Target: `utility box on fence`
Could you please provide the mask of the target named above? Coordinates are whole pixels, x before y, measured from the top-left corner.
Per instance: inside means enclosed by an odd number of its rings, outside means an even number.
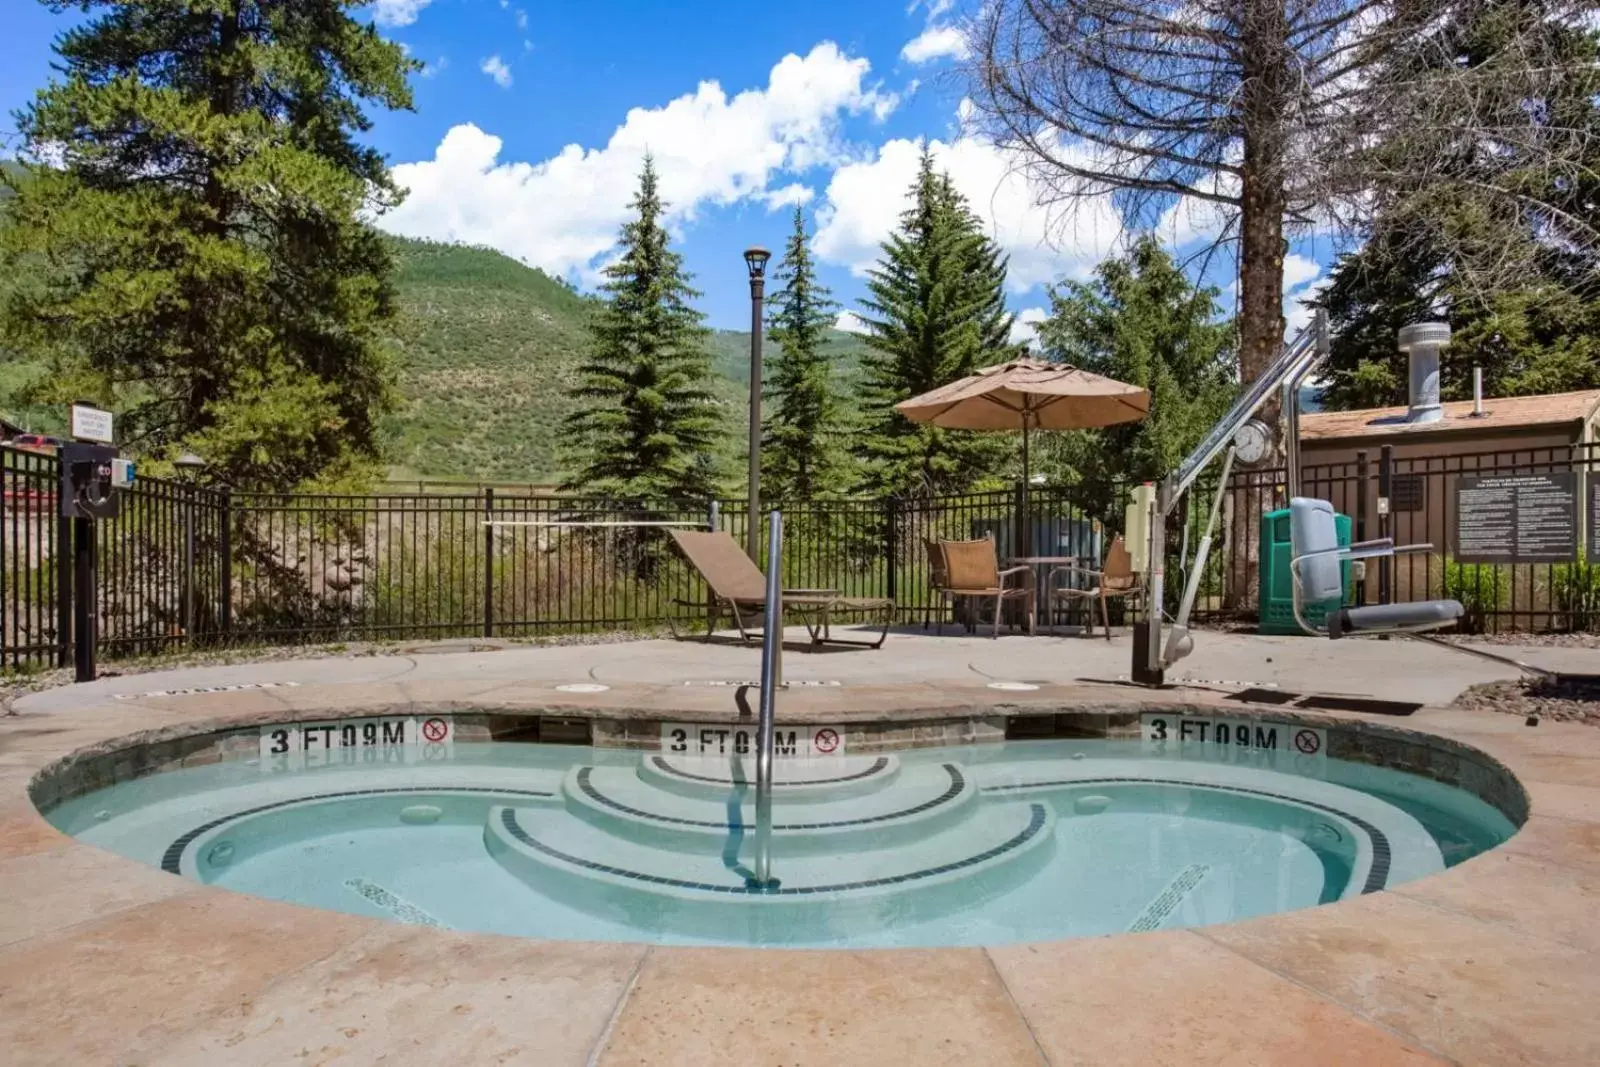
[[[1262,515],[1260,531],[1259,634],[1295,635],[1303,634],[1294,617],[1291,562],[1292,554],[1290,509],[1280,509]],[[1346,561],[1340,565],[1343,597],[1308,603],[1304,611],[1309,622],[1319,623],[1330,612],[1338,609],[1349,597],[1352,586],[1350,561]],[[1352,544],[1352,522],[1349,516],[1338,513],[1334,519],[1339,546]]]

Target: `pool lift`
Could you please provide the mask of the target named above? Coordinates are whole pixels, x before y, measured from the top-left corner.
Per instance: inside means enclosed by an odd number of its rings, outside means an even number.
[[[1306,616],[1308,603],[1344,598],[1342,563],[1432,550],[1430,544],[1396,546],[1390,537],[1345,546],[1338,543],[1335,511],[1330,501],[1300,496],[1299,395],[1302,384],[1327,360],[1330,350],[1326,312],[1319,309],[1310,323],[1295,336],[1176,469],[1156,485],[1140,486],[1128,511],[1128,538],[1147,577],[1148,600],[1147,619],[1136,627],[1131,678],[1137,685],[1162,686],[1166,670],[1193,651],[1195,641],[1188,622],[1204,571],[1236,450],[1261,440],[1265,427],[1253,417],[1277,388],[1280,392],[1290,521],[1292,600],[1295,621],[1306,634],[1334,639],[1356,635],[1399,634],[1548,678],[1553,673],[1495,653],[1438,640],[1427,633],[1453,624],[1463,615],[1463,606],[1452,598],[1336,609],[1319,622]],[[1165,646],[1161,636],[1166,528],[1170,515],[1207,466],[1221,454],[1224,458],[1218,488]],[[1447,325],[1419,324],[1402,330],[1402,347],[1429,346],[1434,354],[1448,339]]]

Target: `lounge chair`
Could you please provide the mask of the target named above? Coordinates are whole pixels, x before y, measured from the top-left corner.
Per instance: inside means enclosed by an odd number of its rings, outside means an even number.
[[[1131,557],[1122,536],[1118,534],[1108,550],[1102,569],[1096,570],[1071,566],[1053,567],[1046,579],[1052,605],[1057,600],[1081,603],[1098,600],[1106,640],[1110,640],[1108,601],[1113,598],[1125,598],[1131,601],[1141,599],[1146,593],[1140,578],[1134,570]],[[1056,587],[1056,577],[1059,573],[1088,579],[1088,584],[1082,587],[1066,586]],[[1090,607],[1085,634],[1092,635],[1094,614]],[[1050,627],[1053,633],[1053,613]]]
[[[711,640],[724,605],[730,612],[743,642],[750,643],[758,636],[766,601],[766,577],[726,531],[704,532],[669,529],[668,533],[690,564],[702,575],[712,595],[711,603],[674,599],[675,605],[709,609],[706,640]],[[894,619],[895,602],[888,598],[843,596],[835,590],[815,589],[783,590],[782,609],[799,617],[806,626],[814,645],[831,644],[880,648]],[[881,614],[882,629],[876,641],[836,639],[831,636],[831,622],[840,614]],[[676,622],[668,618],[676,637]]]
[[[994,600],[993,637],[997,638],[1002,619],[1005,601],[1024,600],[1029,633],[1033,632],[1035,615],[1034,592],[1030,567],[1025,565],[1000,570],[994,541],[991,537],[974,541],[938,541],[945,570],[944,596],[950,599],[974,599],[981,602]],[[1024,580],[1022,585],[1008,585],[1008,579],[1021,576]]]

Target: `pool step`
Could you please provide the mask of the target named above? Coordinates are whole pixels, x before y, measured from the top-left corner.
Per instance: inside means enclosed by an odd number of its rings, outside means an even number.
[[[1023,801],[969,806],[966,817],[919,840],[839,854],[788,854],[774,841],[772,871],[780,884],[764,890],[750,882],[754,834],[727,835],[720,850],[662,847],[610,834],[561,810],[502,806],[491,808],[485,829],[485,846],[502,866],[537,891],[576,907],[669,935],[728,938],[781,930],[791,937],[796,924],[804,924],[822,938],[955,912],[1022,883],[1046,860],[1052,847],[1054,815],[1043,802]]]
[[[960,820],[978,800],[977,789],[958,763],[919,764],[899,771],[892,786],[863,796],[824,799],[818,796],[808,803],[792,803],[788,793],[775,790],[774,842],[787,854],[829,852],[887,845],[926,837]],[[653,841],[698,852],[719,852],[730,836],[753,834],[755,821],[755,787],[725,784],[718,792],[692,796],[666,790],[627,767],[583,766],[570,770],[562,787],[569,811],[607,833],[637,839],[643,831]]]
[[[787,803],[826,802],[871,794],[894,783],[901,772],[901,761],[894,755],[824,757],[813,759],[777,759],[773,765],[774,795]],[[756,767],[754,755],[715,757],[653,753],[642,756],[637,772],[640,779],[660,789],[686,797],[717,800],[725,798],[730,789],[742,786],[755,787]]]

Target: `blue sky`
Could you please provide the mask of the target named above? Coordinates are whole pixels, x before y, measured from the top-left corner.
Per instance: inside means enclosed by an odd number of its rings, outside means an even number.
[[[750,4],[727,0],[539,2],[531,0],[378,0],[365,13],[429,67],[414,81],[415,113],[378,113],[372,136],[412,195],[380,224],[397,232],[487,245],[588,286],[605,260],[646,149],[656,156],[675,231],[713,326],[742,329],[749,317],[741,253],[750,242],[780,250],[795,202],[808,209],[824,280],[847,308],[863,294],[862,272],[898,214],[915,165],[918,138],[925,138],[1013,259],[1012,309],[1032,319],[1045,304],[1044,283],[1084,274],[1115,245],[1121,227],[1108,202],[1064,218],[1036,206],[1037,195],[1001,153],[961,129],[955,4],[948,0],[815,0],[801,4]],[[50,73],[52,39],[69,21],[32,0],[0,0],[7,32],[0,42],[0,131]],[[1315,256],[1290,256],[1288,287],[1303,296],[1321,273]],[[1202,240],[1207,220],[1178,213],[1165,224],[1179,245]],[[1210,280],[1225,288],[1232,270],[1225,265]]]

